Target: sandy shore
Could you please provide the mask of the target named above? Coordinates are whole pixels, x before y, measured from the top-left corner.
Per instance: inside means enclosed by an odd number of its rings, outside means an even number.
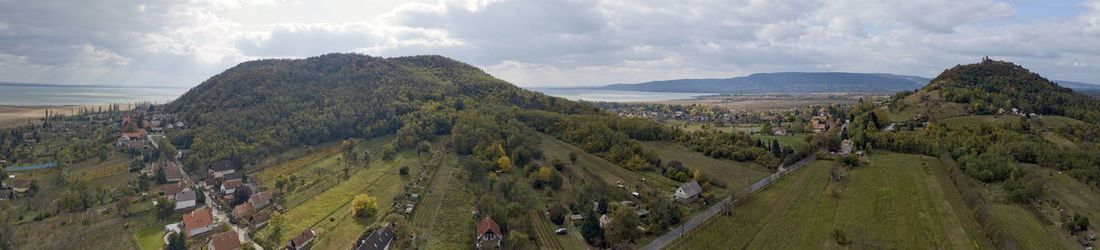
[[[100,108],[107,109],[110,105],[71,105],[49,106],[16,106],[0,105],[0,128],[14,127],[32,124],[40,124],[43,122],[39,119],[44,118],[46,109],[49,109],[51,113],[71,115],[78,113],[81,108],[98,109]],[[126,109],[131,107],[124,104],[121,108]]]

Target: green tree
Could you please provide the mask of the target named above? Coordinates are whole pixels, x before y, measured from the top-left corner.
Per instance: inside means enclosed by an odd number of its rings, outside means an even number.
[[[611,214],[612,222],[606,227],[606,238],[610,244],[617,244],[632,241],[640,236],[641,232],[636,228],[640,225],[640,221],[632,207],[626,206],[616,210]]]
[[[365,194],[360,194],[355,196],[352,202],[352,209],[353,215],[361,217],[371,216],[376,212],[377,208],[376,200],[375,198]]]
[[[283,215],[279,212],[274,212],[269,220],[267,227],[270,228],[270,232],[267,236],[267,240],[269,244],[273,244],[270,246],[278,246],[282,243],[281,241],[286,225],[286,220]]]
[[[171,232],[169,236],[168,245],[164,248],[167,250],[188,250],[187,241],[187,237],[182,233]]]
[[[771,123],[772,122],[765,122],[759,131],[759,133],[763,134],[767,134],[772,133],[772,129],[773,127]]]
[[[585,240],[591,243],[598,242],[602,240],[603,230],[599,225],[598,218],[595,212],[589,209],[585,216],[581,226],[581,233]]]
[[[166,168],[162,165],[163,166],[158,167],[155,173],[155,181],[159,184],[164,184],[168,182],[166,176],[165,170],[163,169]]]
[[[175,206],[175,202],[164,197],[157,198],[157,203],[155,209],[157,216],[162,219],[171,216],[174,210]]]
[[[577,157],[576,153],[571,151],[570,153],[569,151],[568,157],[571,163],[576,164],[577,158]]]

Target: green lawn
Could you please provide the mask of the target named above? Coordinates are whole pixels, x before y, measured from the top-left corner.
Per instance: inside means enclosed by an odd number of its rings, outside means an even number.
[[[133,236],[137,241],[142,249],[147,250],[153,250],[158,249],[166,245],[166,244],[163,238],[165,234],[164,226],[174,222],[165,222],[162,223],[151,225],[134,232]]]
[[[808,144],[804,141],[805,135],[794,135],[788,136],[772,135],[754,134],[750,137],[757,139],[761,139],[761,141],[770,142],[776,139],[781,146],[789,146],[794,147],[798,145]]]
[[[834,229],[841,229],[856,248],[907,248],[924,249],[947,248],[992,248],[991,244],[974,226],[975,222],[965,214],[959,214],[961,201],[933,172],[938,161],[933,158],[914,155],[877,152],[869,165],[851,170],[843,183],[829,180],[832,161],[816,161],[771,186],[735,209],[732,216],[718,216],[680,241],[670,245],[670,249],[741,248],[756,249],[815,249],[840,247],[833,238]],[[839,191],[839,198],[827,194],[829,188]]]

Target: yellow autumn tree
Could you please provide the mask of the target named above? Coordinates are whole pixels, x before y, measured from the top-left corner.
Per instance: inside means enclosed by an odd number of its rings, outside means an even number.
[[[374,214],[377,209],[377,204],[375,198],[365,194],[360,194],[355,196],[352,202],[352,209],[353,215],[361,217],[370,216]]]
[[[510,158],[506,156],[502,156],[497,159],[497,161],[498,165],[501,171],[506,172],[507,172],[512,168],[512,164]]]
[[[551,173],[551,171],[549,167],[544,167],[541,167],[538,172],[539,179],[543,181],[549,181]]]

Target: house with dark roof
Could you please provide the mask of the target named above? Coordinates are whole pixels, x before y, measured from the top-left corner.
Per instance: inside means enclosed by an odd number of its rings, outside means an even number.
[[[476,230],[476,247],[479,249],[497,249],[501,248],[501,244],[503,241],[503,235],[498,224],[490,218],[487,214],[477,225]]]
[[[236,231],[230,230],[222,233],[214,234],[211,238],[208,244],[208,249],[213,250],[236,250],[240,249],[241,245]]]
[[[233,180],[231,180],[223,182],[220,188],[220,191],[224,194],[234,194],[237,188],[241,186],[242,184],[241,180],[237,179]]]
[[[178,166],[171,162],[166,162],[161,164],[162,168],[163,166],[166,179],[169,182],[177,182],[181,181],[182,177],[182,169]]]
[[[211,211],[208,209],[204,209],[196,211],[183,215],[182,218],[184,229],[190,237],[195,237],[211,231],[214,229],[213,217]]]
[[[293,250],[299,250],[304,248],[312,242],[316,236],[315,232],[308,229],[296,236],[286,243],[286,248]]]
[[[169,184],[164,190],[164,196],[169,199],[175,199],[176,195],[185,191],[189,190],[188,186],[187,186],[186,182],[182,181],[177,183]]]
[[[175,210],[185,210],[195,208],[197,205],[197,194],[193,191],[188,189],[179,193],[175,195],[174,200],[175,198]]]
[[[243,173],[239,172],[231,172],[223,175],[220,179],[224,182],[224,181],[233,180],[242,180],[243,178]]]
[[[675,192],[673,196],[677,200],[683,202],[691,202],[698,198],[702,191],[701,187],[696,181],[692,181],[692,182],[681,185]]]
[[[367,237],[359,241],[356,250],[388,250],[391,244],[395,237],[393,232],[388,226],[384,226],[375,230]]]
[[[211,164],[208,168],[209,175],[215,178],[221,178],[230,173],[237,172],[231,161],[226,160],[217,162]]]
[[[248,203],[251,203],[254,209],[259,209],[265,206],[270,203],[271,196],[271,192],[259,192],[250,196]]]
[[[253,230],[257,230],[261,228],[267,224],[271,217],[271,213],[267,209],[259,212],[252,215],[249,219],[249,221]]]

